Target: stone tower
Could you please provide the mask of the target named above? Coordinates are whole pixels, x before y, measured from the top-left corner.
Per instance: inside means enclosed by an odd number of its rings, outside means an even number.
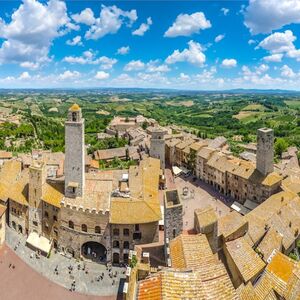
[[[30,166],[29,171],[29,233],[33,232],[37,232],[38,234],[42,234],[42,221],[43,217],[42,212],[42,201],[41,199],[43,195],[43,191],[44,185],[46,181],[46,173],[45,164],[42,162],[34,162],[32,166]]]
[[[274,156],[274,133],[272,129],[264,128],[262,128],[257,130],[257,144],[256,163],[256,167],[259,172],[264,175],[266,175],[274,171],[274,162],[273,164]]]
[[[164,137],[166,133],[164,129],[159,127],[156,127],[153,131],[151,136],[150,143],[150,157],[160,159],[161,165],[160,164],[161,169],[164,169],[165,167],[165,141]]]
[[[72,198],[78,197],[82,197],[84,193],[85,181],[85,156],[84,133],[84,120],[82,117],[81,108],[77,104],[73,104],[69,109],[67,119],[65,123],[65,196]]]

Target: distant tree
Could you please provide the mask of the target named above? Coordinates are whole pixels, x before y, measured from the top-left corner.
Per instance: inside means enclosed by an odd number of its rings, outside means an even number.
[[[277,138],[274,146],[275,150],[275,154],[280,157],[284,151],[288,148],[288,143],[282,138]]]
[[[148,124],[145,120],[142,125],[142,127],[145,131],[148,126]]]

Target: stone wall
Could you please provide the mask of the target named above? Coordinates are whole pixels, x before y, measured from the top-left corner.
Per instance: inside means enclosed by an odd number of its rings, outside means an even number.
[[[9,226],[19,232],[22,231],[22,234],[27,234],[28,230],[28,208],[12,200],[9,200],[9,209],[10,210],[5,213],[9,213]]]
[[[81,255],[81,248],[84,243],[92,241],[97,242],[101,244],[106,248],[107,252],[107,258],[108,262],[111,258],[110,239],[110,228],[108,223],[109,217],[109,212],[103,213],[91,213],[83,211],[84,210],[78,211],[78,210],[65,207],[61,207],[61,220],[59,232],[58,248],[63,252],[72,254],[78,259]],[[101,229],[100,234],[95,232],[95,227],[99,225]],[[82,231],[82,226],[83,224],[87,226],[87,232]],[[69,221],[74,223],[74,229],[70,228]]]

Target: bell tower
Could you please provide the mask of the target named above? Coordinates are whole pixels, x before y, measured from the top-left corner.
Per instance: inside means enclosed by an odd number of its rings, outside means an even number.
[[[84,120],[82,116],[81,108],[77,104],[73,104],[69,109],[67,119],[65,123],[65,196],[71,198],[82,197],[84,193],[85,181],[85,157],[84,134]]]

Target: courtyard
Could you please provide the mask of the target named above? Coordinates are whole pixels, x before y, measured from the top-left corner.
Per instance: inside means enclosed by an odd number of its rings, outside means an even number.
[[[211,186],[203,182],[198,179],[194,181],[194,176],[184,177],[184,175],[174,178],[170,169],[166,169],[166,185],[167,189],[173,189],[177,188],[181,196],[182,201],[183,205],[183,228],[185,231],[189,231],[193,229],[194,225],[194,210],[198,208],[203,208],[210,205],[214,208],[218,217],[224,216],[230,212],[230,205],[234,202],[228,198],[221,194],[217,191]]]
[[[117,267],[114,266],[108,267],[104,264],[94,263],[91,261],[83,261],[75,260],[74,258],[66,257],[54,251],[52,251],[49,258],[42,256],[36,256],[35,252],[26,246],[26,237],[12,229],[7,226],[6,242],[7,248],[14,252],[19,258],[35,271],[55,284],[59,285],[70,291],[74,294],[78,293],[90,295],[110,297],[106,299],[116,299],[118,294],[122,292],[125,276],[125,268]],[[13,260],[10,264],[16,264]],[[94,298],[85,298],[89,300]],[[62,300],[66,298],[58,298]]]

